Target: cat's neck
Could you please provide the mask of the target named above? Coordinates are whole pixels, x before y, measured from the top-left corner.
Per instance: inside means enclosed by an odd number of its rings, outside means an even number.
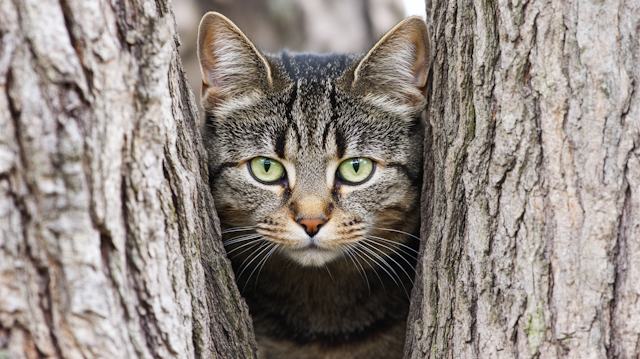
[[[367,268],[346,258],[329,263],[324,267],[302,267],[280,256],[268,260],[260,271],[259,278],[255,272],[250,279],[247,274],[256,268],[248,268],[238,280],[239,287],[248,302],[254,322],[260,322],[259,328],[266,328],[267,333],[257,333],[291,338],[293,333],[301,344],[307,341],[322,341],[333,342],[350,338],[367,336],[403,323],[406,319],[410,292],[412,287],[411,280],[404,272],[412,273],[413,268],[394,268],[396,275],[388,268],[386,270]],[[234,262],[234,273],[242,273],[241,260]]]

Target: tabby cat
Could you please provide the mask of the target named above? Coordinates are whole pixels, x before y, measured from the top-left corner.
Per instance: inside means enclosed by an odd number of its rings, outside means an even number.
[[[234,269],[236,281],[250,309],[261,358],[401,358],[418,244],[420,191],[422,180],[422,161],[426,80],[429,67],[430,45],[426,24],[420,17],[407,18],[387,33],[366,55],[317,54],[283,52],[274,54],[261,53],[229,19],[213,11],[204,16],[199,26],[198,51],[203,76],[202,95],[206,115],[203,136],[209,155],[210,185],[222,226],[226,249]]]

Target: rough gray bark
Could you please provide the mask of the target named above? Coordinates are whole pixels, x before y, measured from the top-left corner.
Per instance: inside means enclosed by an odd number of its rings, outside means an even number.
[[[640,182],[640,3],[636,0],[600,1],[538,0],[513,1],[429,0],[428,11],[431,21],[434,60],[431,75],[431,95],[428,114],[432,129],[427,141],[427,165],[423,209],[421,276],[414,291],[405,358],[637,358],[640,354]]]
[[[207,185],[205,153],[198,131],[198,113],[177,53],[178,40],[169,1],[129,0],[0,0],[0,358],[256,358],[256,347],[246,306],[237,290],[219,238],[219,226]]]

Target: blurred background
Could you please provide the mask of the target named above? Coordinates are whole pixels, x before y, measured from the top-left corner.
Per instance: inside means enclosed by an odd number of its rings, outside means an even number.
[[[405,17],[413,15],[425,16],[425,0],[173,0],[173,7],[181,40],[180,53],[189,81],[200,107],[201,76],[196,51],[197,28],[202,15],[208,11],[218,11],[234,22],[261,51],[274,52],[285,48],[295,51],[304,51],[321,53],[330,52],[365,52],[391,28]]]

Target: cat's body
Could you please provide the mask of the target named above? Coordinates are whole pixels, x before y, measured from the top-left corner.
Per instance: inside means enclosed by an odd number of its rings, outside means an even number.
[[[282,256],[270,259],[270,267],[262,270],[259,280],[239,281],[240,288],[247,284],[243,293],[249,305],[262,356],[268,358],[401,358],[404,342],[409,300],[403,289],[395,284],[387,274],[380,275],[383,285],[371,270],[367,270],[369,289],[362,274],[352,271],[353,262],[344,262],[329,267],[330,274],[324,269],[303,267],[293,270]],[[395,268],[403,280],[408,291],[411,287],[411,283],[400,269]],[[405,270],[412,274],[411,269],[405,263]],[[234,270],[239,270],[237,261]]]
[[[211,187],[225,236],[225,244],[234,268],[238,285],[249,306],[262,358],[401,358],[418,241],[414,238],[419,228],[419,201],[422,176],[422,151],[423,129],[420,117],[425,103],[423,89],[428,67],[428,40],[424,23],[415,18],[407,20],[388,35],[367,56],[294,54],[286,52],[270,55],[259,53],[234,25],[219,14],[208,13],[200,26],[199,49],[203,72],[203,101],[207,114],[203,135],[209,154]],[[416,49],[409,49],[403,36],[417,41]],[[281,177],[267,177],[277,169]],[[401,62],[389,64],[386,56]],[[399,80],[391,78],[394,68]]]

